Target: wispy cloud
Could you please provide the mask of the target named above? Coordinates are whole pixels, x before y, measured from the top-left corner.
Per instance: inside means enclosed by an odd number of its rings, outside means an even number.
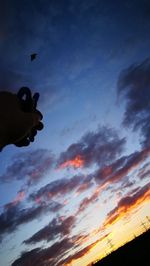
[[[92,176],[87,177],[87,179],[84,175],[80,174],[82,175],[76,175],[69,179],[70,178],[65,178],[59,179],[48,184],[41,188],[37,191],[30,194],[29,197],[30,200],[36,201],[39,199],[40,202],[45,201],[47,202],[51,200],[59,197],[62,198],[72,192],[76,190],[80,193],[89,188],[93,185]]]
[[[135,182],[131,181],[129,177],[127,176],[131,174],[133,170],[138,169],[148,157],[150,153],[150,149],[144,149],[144,150],[136,152],[133,153],[127,156],[124,156],[120,158],[113,163],[97,170],[93,175],[89,175],[93,178],[92,179],[96,181],[96,186],[92,195],[83,199],[80,204],[77,213],[81,213],[87,209],[92,204],[96,202],[99,198],[100,193],[101,193],[106,190],[110,189],[109,185],[120,183],[120,192],[126,188],[131,189]],[[115,193],[115,188],[113,190]]]
[[[9,235],[8,234],[17,230],[19,226],[30,222],[34,220],[35,219],[37,219],[48,212],[52,212],[54,213],[61,209],[64,206],[59,203],[52,201],[47,205],[42,203],[41,205],[31,206],[33,207],[23,208],[23,207],[20,202],[18,202],[15,204],[10,203],[10,204],[5,205],[3,212],[0,215],[0,240],[2,240],[5,235]]]
[[[65,238],[62,240],[55,243],[49,247],[44,249],[40,248],[33,249],[29,251],[22,253],[20,257],[12,263],[12,266],[16,266],[18,265],[23,266],[27,265],[32,266],[36,266],[36,265],[40,266],[51,265],[61,266],[66,265],[71,265],[71,262],[80,258],[87,254],[92,248],[98,244],[100,240],[96,240],[96,241],[83,248],[81,248],[79,243],[79,239],[82,239],[82,235],[77,235],[70,238]],[[72,255],[68,256],[66,256],[69,252],[73,253]],[[73,250],[77,250],[74,253]]]
[[[135,130],[139,129],[141,133],[143,146],[146,147],[150,145],[150,100],[149,102],[150,96],[150,59],[148,58],[141,63],[132,65],[128,68],[121,72],[118,82],[118,96],[122,95],[126,100],[126,110],[124,114],[124,118],[123,123],[124,125],[129,127],[130,126]]]
[[[58,160],[58,166],[59,168],[63,168],[68,166],[79,167],[87,167],[91,165],[92,164],[97,164],[98,166],[102,166],[108,163],[113,161],[118,157],[116,156],[120,155],[123,150],[126,141],[125,138],[120,138],[115,130],[110,128],[105,127],[101,127],[95,132],[89,132],[85,135],[76,143],[71,144],[66,151],[61,154]]]
[[[56,218],[55,218],[46,226],[37,232],[32,236],[28,239],[23,242],[26,244],[33,244],[41,241],[44,240],[48,242],[53,240],[59,237],[60,238],[62,238],[70,235],[71,230],[75,224],[76,219],[74,216],[70,216],[66,218],[60,218],[62,217]]]
[[[55,243],[47,248],[43,249],[41,248],[31,249],[33,250],[23,252],[20,256],[20,258],[16,259],[12,264],[12,266],[18,266],[16,265],[24,266],[28,265],[30,266],[34,266],[39,265],[37,266],[54,265],[63,265],[61,262],[63,258],[66,254],[68,252],[79,246],[78,242],[79,236],[78,234],[75,238],[75,236],[71,238],[65,238],[62,240]],[[77,239],[77,244],[76,242]]]
[[[150,154],[150,148],[146,148],[140,151],[137,151],[127,156],[124,156],[120,158],[115,162],[112,164],[105,167],[101,169],[101,168],[94,174],[95,178],[98,183],[102,183],[109,182],[107,183],[119,182],[122,178],[126,176],[132,171],[137,168],[147,159]]]
[[[49,151],[45,149],[39,149],[32,151],[28,152],[20,153],[13,158],[12,157],[12,162],[6,169],[5,173],[0,176],[0,182],[4,183],[7,182],[12,182],[15,180],[23,180],[26,185],[28,186],[33,185],[37,183],[43,178],[44,178],[46,173],[52,168],[54,160],[53,156],[50,151]]]
[[[107,217],[103,225],[105,228],[115,223],[127,214],[140,205],[140,204],[150,200],[150,182],[143,187],[141,188],[139,187],[133,194],[131,190],[131,195],[128,195],[122,198],[121,199],[118,203],[116,207],[108,213]]]
[[[26,193],[26,192],[22,190],[18,192],[16,197],[10,202],[5,205],[5,208],[10,208],[8,207],[16,206],[17,205],[25,199]]]
[[[138,176],[141,180],[144,179],[149,178],[150,174],[150,164],[148,161],[147,164],[146,162],[140,170],[139,169],[137,176],[138,174]]]
[[[83,257],[89,253],[92,249],[93,248],[101,241],[97,240],[96,241],[89,245],[85,247],[74,253],[74,254],[69,256],[63,260],[60,261],[58,265],[60,266],[62,265],[66,265],[70,266],[69,265],[71,266],[73,261],[77,260]]]
[[[103,188],[99,188],[101,187],[97,188],[96,188],[93,194],[89,197],[85,197],[81,202],[78,209],[77,214],[77,215],[80,214],[90,206],[88,205],[90,205],[96,202],[98,199],[100,192]]]

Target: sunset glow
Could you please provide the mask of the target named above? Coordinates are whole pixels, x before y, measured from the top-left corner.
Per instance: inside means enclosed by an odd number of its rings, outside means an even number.
[[[88,266],[115,251],[120,247],[131,241],[150,228],[150,56],[149,52],[150,42],[149,30],[150,26],[150,0],[123,1],[100,0],[32,0],[28,1],[24,0],[1,1],[0,12],[0,113],[1,120],[0,136],[0,171],[0,266]],[[18,90],[23,87],[27,87],[27,92],[31,91],[30,100],[25,94],[21,100],[18,95]],[[15,143],[20,131],[23,137],[19,143]],[[37,114],[41,115],[42,121],[37,120]],[[39,94],[39,98],[36,104],[36,98]]]
[[[80,155],[77,156],[72,160],[65,161],[64,163],[60,164],[61,165],[57,168],[59,169],[63,169],[69,167],[78,168],[82,168],[84,165],[84,161]]]

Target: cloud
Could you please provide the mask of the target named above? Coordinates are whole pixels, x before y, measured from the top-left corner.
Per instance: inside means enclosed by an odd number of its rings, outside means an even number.
[[[40,248],[33,249],[29,251],[25,252],[22,253],[21,256],[12,263],[11,266],[19,266],[17,265],[23,266],[27,266],[25,265],[32,266],[37,266],[35,265],[42,266],[54,266],[52,265],[60,266],[67,265],[67,263],[71,263],[72,261],[82,257],[83,256],[91,250],[99,241],[100,240],[98,240],[83,248],[73,253],[75,254],[68,256],[65,255],[71,251],[76,250],[74,249],[79,248],[79,245],[78,240],[82,238],[82,236],[78,235],[76,236],[71,237],[73,238],[65,238],[62,240],[55,243],[49,247],[44,249]]]
[[[115,160],[118,155],[122,152],[125,144],[125,138],[120,138],[115,130],[110,128],[104,127],[102,127],[97,130],[97,132],[90,132],[83,136],[80,141],[69,146],[67,150],[61,154],[58,160],[58,168],[60,169],[68,166],[79,167],[87,167],[95,163],[99,165],[100,166],[105,165],[105,164]]]
[[[74,249],[80,245],[78,243],[79,235],[78,235],[71,238],[65,238],[62,240],[55,243],[47,248],[43,249],[41,248],[31,249],[33,250],[23,252],[20,256],[21,257],[17,259],[10,265],[13,266],[19,266],[17,265],[23,266],[27,266],[25,265],[32,266],[36,266],[36,265],[40,266],[44,266],[63,265],[61,262],[63,258],[67,253],[73,249]],[[77,239],[77,244],[76,242]]]
[[[64,197],[64,195],[67,195],[72,192],[76,190],[78,190],[78,193],[80,193],[91,187],[93,184],[92,177],[87,177],[87,178],[83,175],[76,175],[71,178],[70,179],[66,178],[59,179],[50,183],[45,186],[41,188],[37,191],[30,194],[29,197],[30,200],[36,201],[38,200],[42,202],[42,201],[46,201],[46,202],[54,198],[55,197]]]
[[[108,183],[119,182],[122,178],[126,176],[132,171],[138,167],[149,157],[150,153],[150,148],[146,148],[140,151],[137,151],[127,156],[124,156],[115,161],[114,163],[103,168],[98,170],[95,174],[95,180],[99,183]]]
[[[132,65],[128,68],[121,72],[120,76],[118,80],[118,96],[122,96],[126,101],[126,110],[124,114],[124,117],[123,122],[124,126],[131,127],[134,131],[138,129],[140,130],[142,138],[142,144],[145,148],[146,147],[150,145],[150,89],[150,59],[148,58],[141,63]]]
[[[15,180],[23,180],[28,186],[33,185],[39,182],[51,168],[52,168],[54,159],[52,155],[49,150],[43,149],[37,149],[37,150],[20,153],[13,158],[15,159],[12,159],[12,163],[6,169],[5,173],[0,176],[0,182],[11,182]]]
[[[135,180],[130,180],[130,177],[128,176],[126,176],[121,185],[121,189],[122,191],[127,188],[131,188],[136,182]]]
[[[65,178],[59,179],[48,184],[36,191],[30,194],[29,197],[30,200],[36,202],[37,204],[46,203],[57,197],[61,198],[65,196],[74,191],[76,192],[76,196],[90,188],[94,185],[94,181],[96,181],[96,187],[94,193],[89,197],[84,198],[80,204],[79,208],[77,212],[79,213],[83,211],[91,204],[95,202],[98,198],[100,193],[106,189],[108,185],[124,181],[123,186],[126,187],[131,187],[133,184],[133,182],[126,182],[122,179],[126,178],[132,171],[136,169],[147,159],[150,154],[150,149],[143,149],[143,150],[135,152],[129,155],[121,157],[111,164],[106,165],[103,167],[101,167],[93,173],[86,176],[82,175],[76,175],[69,179]]]
[[[93,175],[88,176],[95,180],[97,184],[93,193],[90,197],[85,197],[81,202],[78,209],[77,214],[81,213],[86,210],[89,206],[90,205],[96,202],[99,198],[99,194],[106,190],[107,188],[110,189],[110,185],[116,183],[120,183],[121,181],[121,188],[119,189],[131,188],[134,184],[136,182],[130,180],[128,176],[133,170],[138,168],[146,159],[150,154],[150,149],[143,149],[145,150],[135,152],[127,156],[124,156],[120,158],[113,163],[97,170]],[[111,190],[115,192],[115,189]]]
[[[77,260],[80,259],[91,251],[91,249],[95,247],[100,241],[101,240],[96,240],[96,241],[89,245],[76,252],[72,255],[68,256],[68,257],[61,261],[60,261],[58,265],[71,265],[72,262]]]
[[[6,204],[4,210],[0,215],[0,240],[2,240],[4,236],[8,234],[17,230],[20,225],[28,223],[34,220],[35,219],[37,219],[48,212],[57,212],[60,208],[64,207],[60,204],[52,201],[52,202],[47,205],[45,204],[38,205],[26,208],[22,208],[22,207],[21,203],[13,204]]]
[[[82,181],[79,187],[77,188],[76,193],[78,195],[85,191],[86,191],[94,185],[93,180],[93,176],[91,175],[87,175],[85,178],[83,175]]]
[[[138,175],[138,176],[141,180],[147,178],[149,178],[150,174],[150,163],[148,162],[146,163],[145,163],[141,169],[139,171],[137,175]]]
[[[10,202],[5,205],[5,208],[10,208],[8,207],[16,206],[17,205],[25,199],[25,193],[26,195],[25,191],[21,190],[17,193],[17,196]]]
[[[58,262],[63,253],[70,249],[74,246],[74,243],[69,239],[65,238],[64,240],[57,242],[51,246],[47,248],[44,249],[40,248],[33,249],[30,251],[25,252],[21,254],[20,258],[16,259],[12,264],[11,266],[19,266],[17,265],[23,266],[27,266],[25,265],[32,266],[36,266],[36,265],[40,266],[57,265],[56,263]]]
[[[131,191],[130,195],[128,195],[122,198],[118,203],[117,207],[116,207],[108,213],[107,217],[104,223],[104,227],[105,227],[109,226],[115,223],[123,217],[128,213],[132,211],[132,210],[136,208],[141,204],[145,202],[150,200],[150,183],[147,183],[144,187],[140,188],[140,187],[137,189],[133,191],[134,193]]]
[[[98,200],[99,194],[102,189],[103,188],[98,187],[100,188],[96,188],[93,194],[89,197],[85,197],[81,202],[78,209],[77,214],[77,215],[81,213],[86,209],[90,206],[89,205],[93,204],[94,203]]]
[[[34,244],[40,241],[44,240],[48,242],[53,240],[59,237],[61,238],[70,234],[71,230],[73,227],[76,220],[77,219],[73,216],[69,216],[69,217],[61,219],[61,217],[57,218],[55,218],[46,226],[40,230],[28,239],[23,242],[26,244]]]
[[[63,162],[65,163],[60,164],[60,166],[58,168],[59,170],[67,167],[71,166],[75,168],[82,168],[84,165],[84,161],[80,155],[79,155],[74,158],[74,159]]]

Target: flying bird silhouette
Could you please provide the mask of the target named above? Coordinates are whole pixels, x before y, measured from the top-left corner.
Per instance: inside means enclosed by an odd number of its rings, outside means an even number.
[[[31,54],[30,58],[31,56],[31,61],[35,60],[35,59],[37,55],[37,53],[35,53]]]

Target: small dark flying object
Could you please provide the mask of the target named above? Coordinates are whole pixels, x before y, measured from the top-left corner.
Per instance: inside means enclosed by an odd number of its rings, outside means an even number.
[[[36,58],[37,54],[38,53],[34,53],[32,54],[31,55],[31,61],[32,61]]]

